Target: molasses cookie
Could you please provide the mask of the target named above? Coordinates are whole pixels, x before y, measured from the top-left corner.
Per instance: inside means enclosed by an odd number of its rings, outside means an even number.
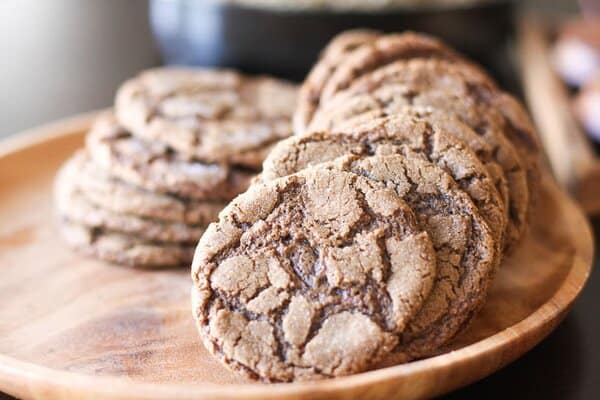
[[[233,201],[220,215],[218,223],[211,224],[198,245],[192,266],[194,315],[205,346],[226,365],[253,378],[273,382],[340,376],[367,370],[387,356],[398,343],[398,337],[427,298],[436,275],[436,261],[429,236],[417,226],[415,215],[393,190],[352,173],[314,168],[269,182],[256,184]]]
[[[265,77],[246,77],[232,71],[184,68],[162,68],[146,71],[128,81],[119,89],[116,99],[116,111],[120,123],[135,135],[150,141],[164,143],[186,156],[208,162],[234,164],[257,169],[268,152],[269,146],[292,133],[291,120],[296,101],[296,87],[289,83]]]
[[[451,177],[440,168],[417,155],[408,153],[404,155],[391,155],[364,157],[355,155],[343,157],[323,166],[350,172],[384,184],[398,193],[414,211],[421,227],[429,233],[436,251],[437,267],[436,281],[430,295],[417,315],[410,322],[402,334],[400,343],[390,358],[407,360],[431,355],[456,335],[470,320],[484,302],[495,264],[496,248],[491,232],[472,202]]]
[[[131,236],[96,228],[92,228],[74,223],[65,218],[59,224],[61,232],[67,243],[78,251],[89,256],[120,265],[134,267],[151,269],[177,267],[191,264],[195,247],[144,241]]]
[[[96,206],[115,213],[126,214],[168,222],[173,222],[205,226],[216,220],[220,211],[225,207],[227,203],[216,201],[200,201],[151,192],[125,182],[111,175],[106,171],[95,164],[84,151],[75,154],[70,162],[76,164],[77,176],[75,184],[87,201]]]
[[[533,189],[537,176],[537,141],[527,118],[522,118],[523,109],[514,101],[505,100],[510,96],[497,94],[498,90],[489,83],[487,78],[481,76],[477,69],[471,69],[465,64],[449,63],[442,60],[415,59],[410,61],[396,62],[362,77],[353,83],[351,87],[337,94],[317,112],[327,114],[352,98],[360,94],[368,94],[381,90],[389,90],[395,84],[396,102],[404,98],[409,105],[427,106],[453,114],[482,137],[492,150],[496,162],[502,167],[508,185],[510,222],[506,244],[509,249],[518,242],[525,228],[530,200],[530,188]],[[517,136],[523,139],[515,140],[518,144],[513,145],[508,138]],[[517,154],[517,146],[521,150]],[[522,143],[529,142],[531,146]]]
[[[254,172],[221,164],[209,164],[191,160],[157,142],[146,142],[132,135],[117,123],[113,115],[109,113],[99,117],[86,138],[86,147],[93,162],[122,180],[150,191],[199,200],[229,200],[247,188]]]
[[[464,61],[460,55],[445,45],[442,41],[427,35],[410,32],[392,34],[382,36],[360,47],[339,62],[334,72],[327,82],[321,93],[321,104],[325,103],[338,92],[347,88],[357,79],[389,64],[399,60],[407,60],[417,58],[435,58],[453,61]]]
[[[73,222],[93,228],[129,234],[144,240],[193,244],[197,242],[204,232],[204,228],[199,226],[192,226],[180,223],[173,223],[157,221],[152,219],[117,213],[97,207],[86,200],[82,193],[76,186],[77,175],[76,164],[67,161],[57,176],[55,186],[55,203],[59,214]]]
[[[268,180],[294,173],[303,169],[347,154],[366,155],[398,153],[405,154],[410,151],[437,165],[449,174],[465,192],[469,194],[492,231],[497,245],[502,247],[507,219],[502,199],[485,167],[469,147],[426,119],[419,118],[417,114],[401,115],[376,119],[346,132],[315,132],[307,135],[291,137],[279,143],[265,161],[263,172],[259,179]]]
[[[505,213],[508,212],[509,196],[506,178],[501,166],[495,161],[492,149],[483,138],[476,134],[471,128],[461,121],[453,114],[434,108],[426,106],[410,106],[408,101],[402,94],[402,89],[398,92],[393,84],[368,94],[360,94],[350,98],[346,101],[341,103],[327,114],[321,113],[311,122],[311,131],[318,131],[349,132],[369,122],[380,118],[397,115],[413,116],[427,121],[439,129],[459,139],[472,149],[483,164],[492,178],[505,206]]]

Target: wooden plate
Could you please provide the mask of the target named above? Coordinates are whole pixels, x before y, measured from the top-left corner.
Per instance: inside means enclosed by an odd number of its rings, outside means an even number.
[[[543,180],[539,202],[529,235],[514,255],[504,263],[496,278],[486,306],[471,326],[452,346],[449,352],[437,357],[339,379],[308,383],[266,385],[248,382],[223,368],[204,350],[197,336],[189,307],[190,281],[187,270],[147,272],[122,268],[83,258],[70,251],[57,235],[51,198],[52,179],[61,162],[83,143],[83,133],[92,119],[89,115],[9,139],[0,144],[0,325],[0,390],[21,398],[119,398],[123,399],[222,398],[386,398],[391,397],[420,398],[438,395],[475,381],[497,370],[530,349],[552,331],[565,315],[582,288],[590,272],[593,250],[591,230],[583,214],[546,176]]]

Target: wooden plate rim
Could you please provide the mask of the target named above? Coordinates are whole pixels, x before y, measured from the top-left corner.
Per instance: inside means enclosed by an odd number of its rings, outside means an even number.
[[[15,387],[23,387],[21,394],[36,383],[65,392],[94,394],[104,397],[147,399],[154,398],[189,398],[223,396],[231,398],[297,396],[305,396],[314,393],[324,394],[355,389],[411,376],[415,378],[420,374],[442,370],[456,363],[464,364],[505,349],[517,340],[527,343],[530,349],[548,334],[566,314],[583,288],[591,272],[594,249],[592,230],[582,211],[576,204],[557,188],[552,189],[561,198],[561,203],[568,203],[576,212],[585,237],[581,241],[585,244],[573,254],[573,265],[560,286],[552,296],[534,312],[519,322],[480,341],[451,352],[423,360],[335,379],[313,382],[309,385],[302,383],[275,384],[267,385],[254,383],[221,385],[213,383],[183,384],[136,382],[126,378],[110,377],[97,377],[52,369],[0,354],[0,383],[10,383]],[[95,111],[65,119],[14,135],[0,141],[0,159],[51,140],[85,131],[99,112]],[[492,370],[497,370],[520,355],[518,354],[502,360]],[[480,376],[476,380],[486,375],[483,371]],[[9,394],[11,387],[4,388]]]

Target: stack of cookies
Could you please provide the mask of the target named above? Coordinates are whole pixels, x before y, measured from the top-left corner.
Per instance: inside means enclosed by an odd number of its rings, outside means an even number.
[[[107,261],[130,266],[152,268],[190,265],[195,246],[208,224],[216,219],[219,212],[231,199],[247,188],[251,179],[259,170],[265,156],[275,142],[292,134],[291,121],[297,95],[296,87],[286,82],[264,77],[246,77],[233,71],[177,68],[165,68],[146,71],[122,85],[118,92],[114,110],[98,117],[86,138],[86,146],[65,163],[56,180],[55,194],[62,232],[69,243],[78,250]]]
[[[294,118],[295,136],[278,143],[263,164],[263,171],[246,192],[234,199],[220,214],[218,222],[210,225],[199,243],[193,263],[193,311],[204,345],[227,366],[254,379],[275,382],[336,377],[443,353],[449,341],[462,331],[484,303],[490,283],[504,256],[517,247],[525,233],[538,177],[538,147],[535,130],[522,105],[500,89],[483,70],[434,38],[411,33],[384,35],[369,30],[343,33],[330,43],[302,86]]]

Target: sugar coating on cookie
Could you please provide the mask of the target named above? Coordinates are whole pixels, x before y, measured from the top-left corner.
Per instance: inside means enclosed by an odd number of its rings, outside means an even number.
[[[160,68],[146,71],[123,84],[116,97],[116,112],[121,122],[137,136],[165,143],[183,154],[209,162],[230,163],[259,168],[270,144],[291,135],[291,119],[296,101],[296,86],[290,83],[267,77],[247,77],[233,71],[178,67],[174,68]]]
[[[270,182],[256,184],[233,201],[221,214],[218,223],[211,224],[197,247],[192,269],[194,313],[204,345],[229,367],[257,379],[273,382],[345,375],[367,370],[391,353],[408,322],[418,311],[428,295],[436,275],[436,262],[429,235],[419,228],[414,214],[394,191],[352,173],[314,168]]]

